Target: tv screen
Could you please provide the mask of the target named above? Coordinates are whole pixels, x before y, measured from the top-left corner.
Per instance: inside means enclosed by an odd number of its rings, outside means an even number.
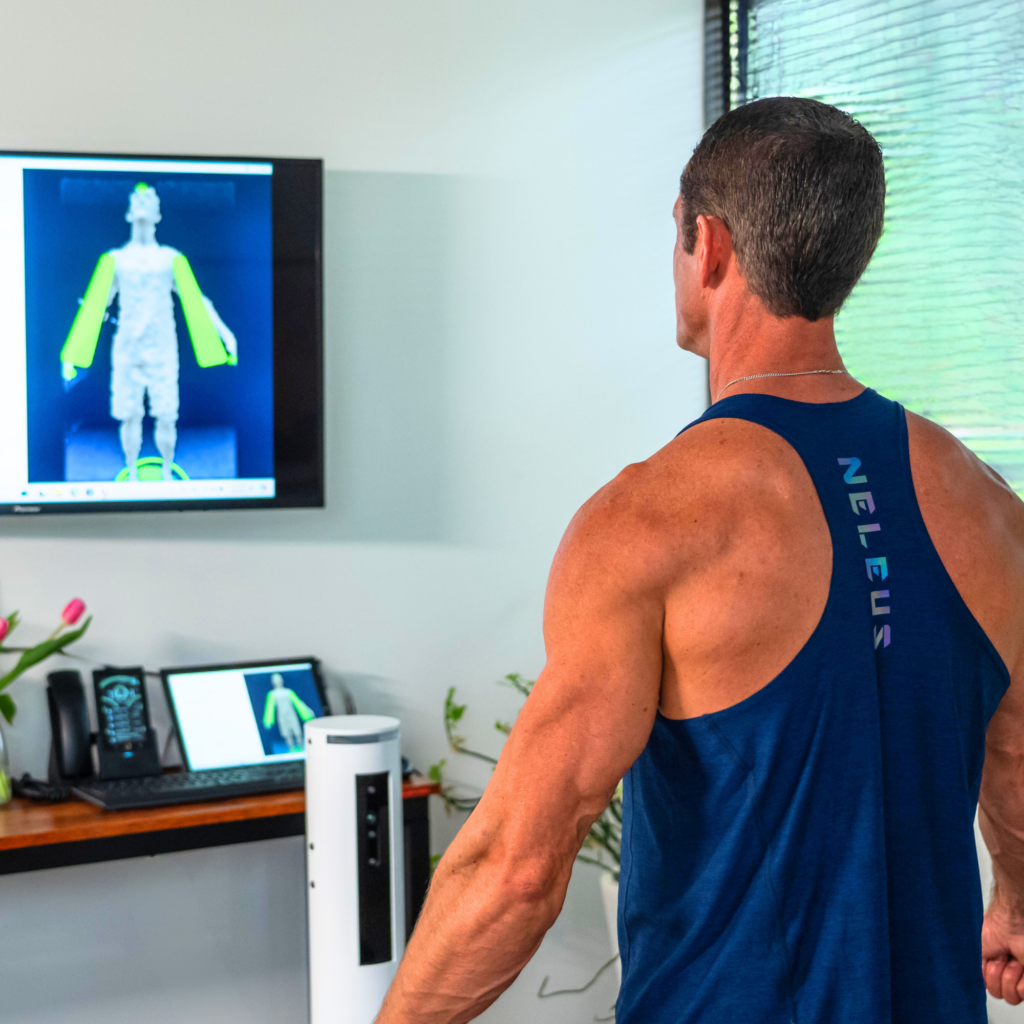
[[[179,158],[0,152],[0,512],[15,514],[322,505],[322,163],[314,160]]]

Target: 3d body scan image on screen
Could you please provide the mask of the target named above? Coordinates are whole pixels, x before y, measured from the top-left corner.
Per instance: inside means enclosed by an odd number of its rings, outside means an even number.
[[[253,163],[0,155],[0,303],[0,356],[9,372],[0,384],[0,427],[18,443],[0,459],[0,502],[130,502],[268,498],[274,497],[272,164]]]
[[[101,256],[61,354],[62,374],[68,390],[77,382],[79,370],[91,368],[106,311],[118,297],[120,308],[111,350],[110,413],[120,424],[120,439],[126,465],[116,479],[138,480],[140,468],[145,477],[147,465],[139,463],[146,398],[154,424],[154,440],[161,460],[160,479],[188,478],[174,463],[179,405],[179,356],[172,293],[177,290],[199,367],[237,364],[237,340],[217,314],[210,300],[201,293],[185,255],[156,241],[156,226],[161,220],[159,193],[145,183],[139,183],[130,195],[126,219],[131,226],[131,239],[122,247]],[[83,469],[87,478],[98,477],[101,466],[87,464]]]
[[[301,752],[303,748],[303,723],[323,714],[310,671],[304,668],[266,673],[245,673],[245,680],[258,724],[264,752],[268,755]]]

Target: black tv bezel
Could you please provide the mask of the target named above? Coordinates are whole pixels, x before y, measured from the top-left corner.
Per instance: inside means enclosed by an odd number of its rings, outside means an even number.
[[[0,157],[25,157],[171,161],[221,163],[270,163],[272,167],[273,328],[274,410],[274,498],[246,498],[133,501],[17,502],[0,503],[0,515],[23,516],[125,512],[194,511],[289,508],[319,508],[324,506],[323,412],[323,160],[318,158],[146,154],[24,150],[0,150]]]

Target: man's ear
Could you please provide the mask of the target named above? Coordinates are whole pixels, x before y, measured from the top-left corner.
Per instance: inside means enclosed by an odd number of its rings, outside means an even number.
[[[719,284],[724,276],[731,254],[731,238],[724,222],[719,217],[711,217],[701,214],[696,218],[697,236],[695,251],[698,261],[700,284],[701,288],[714,288]]]

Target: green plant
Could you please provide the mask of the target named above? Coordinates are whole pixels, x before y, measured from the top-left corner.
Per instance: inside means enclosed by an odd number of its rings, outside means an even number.
[[[8,686],[28,669],[57,653],[63,653],[65,648],[82,637],[89,627],[93,617],[87,617],[82,625],[75,629],[68,629],[76,624],[85,610],[85,603],[76,598],[69,602],[62,613],[61,623],[47,639],[31,647],[13,646],[3,646],[2,641],[6,639],[20,623],[19,613],[14,611],[6,618],[0,618],[0,654],[18,654],[19,658],[12,669],[0,677],[0,713],[9,724],[13,722],[17,708],[9,693],[4,692]]]
[[[577,859],[595,865],[611,873],[617,882],[619,876],[622,821],[622,787],[620,783],[605,811],[590,828],[582,848],[593,853],[580,853]],[[493,766],[497,765],[497,758],[468,747],[464,738],[456,731],[467,710],[467,705],[455,703],[456,687],[450,687],[447,692],[444,707],[444,725],[449,747],[455,753],[480,760]],[[478,797],[459,797],[453,787],[445,782],[443,771],[447,762],[443,759],[431,766],[428,773],[431,779],[441,785],[441,794],[448,810],[471,811],[479,801]],[[498,685],[509,687],[517,691],[524,699],[529,697],[535,681],[527,679],[517,673],[510,673],[498,681]],[[507,737],[511,731],[512,724],[498,719],[494,724],[496,731]]]

